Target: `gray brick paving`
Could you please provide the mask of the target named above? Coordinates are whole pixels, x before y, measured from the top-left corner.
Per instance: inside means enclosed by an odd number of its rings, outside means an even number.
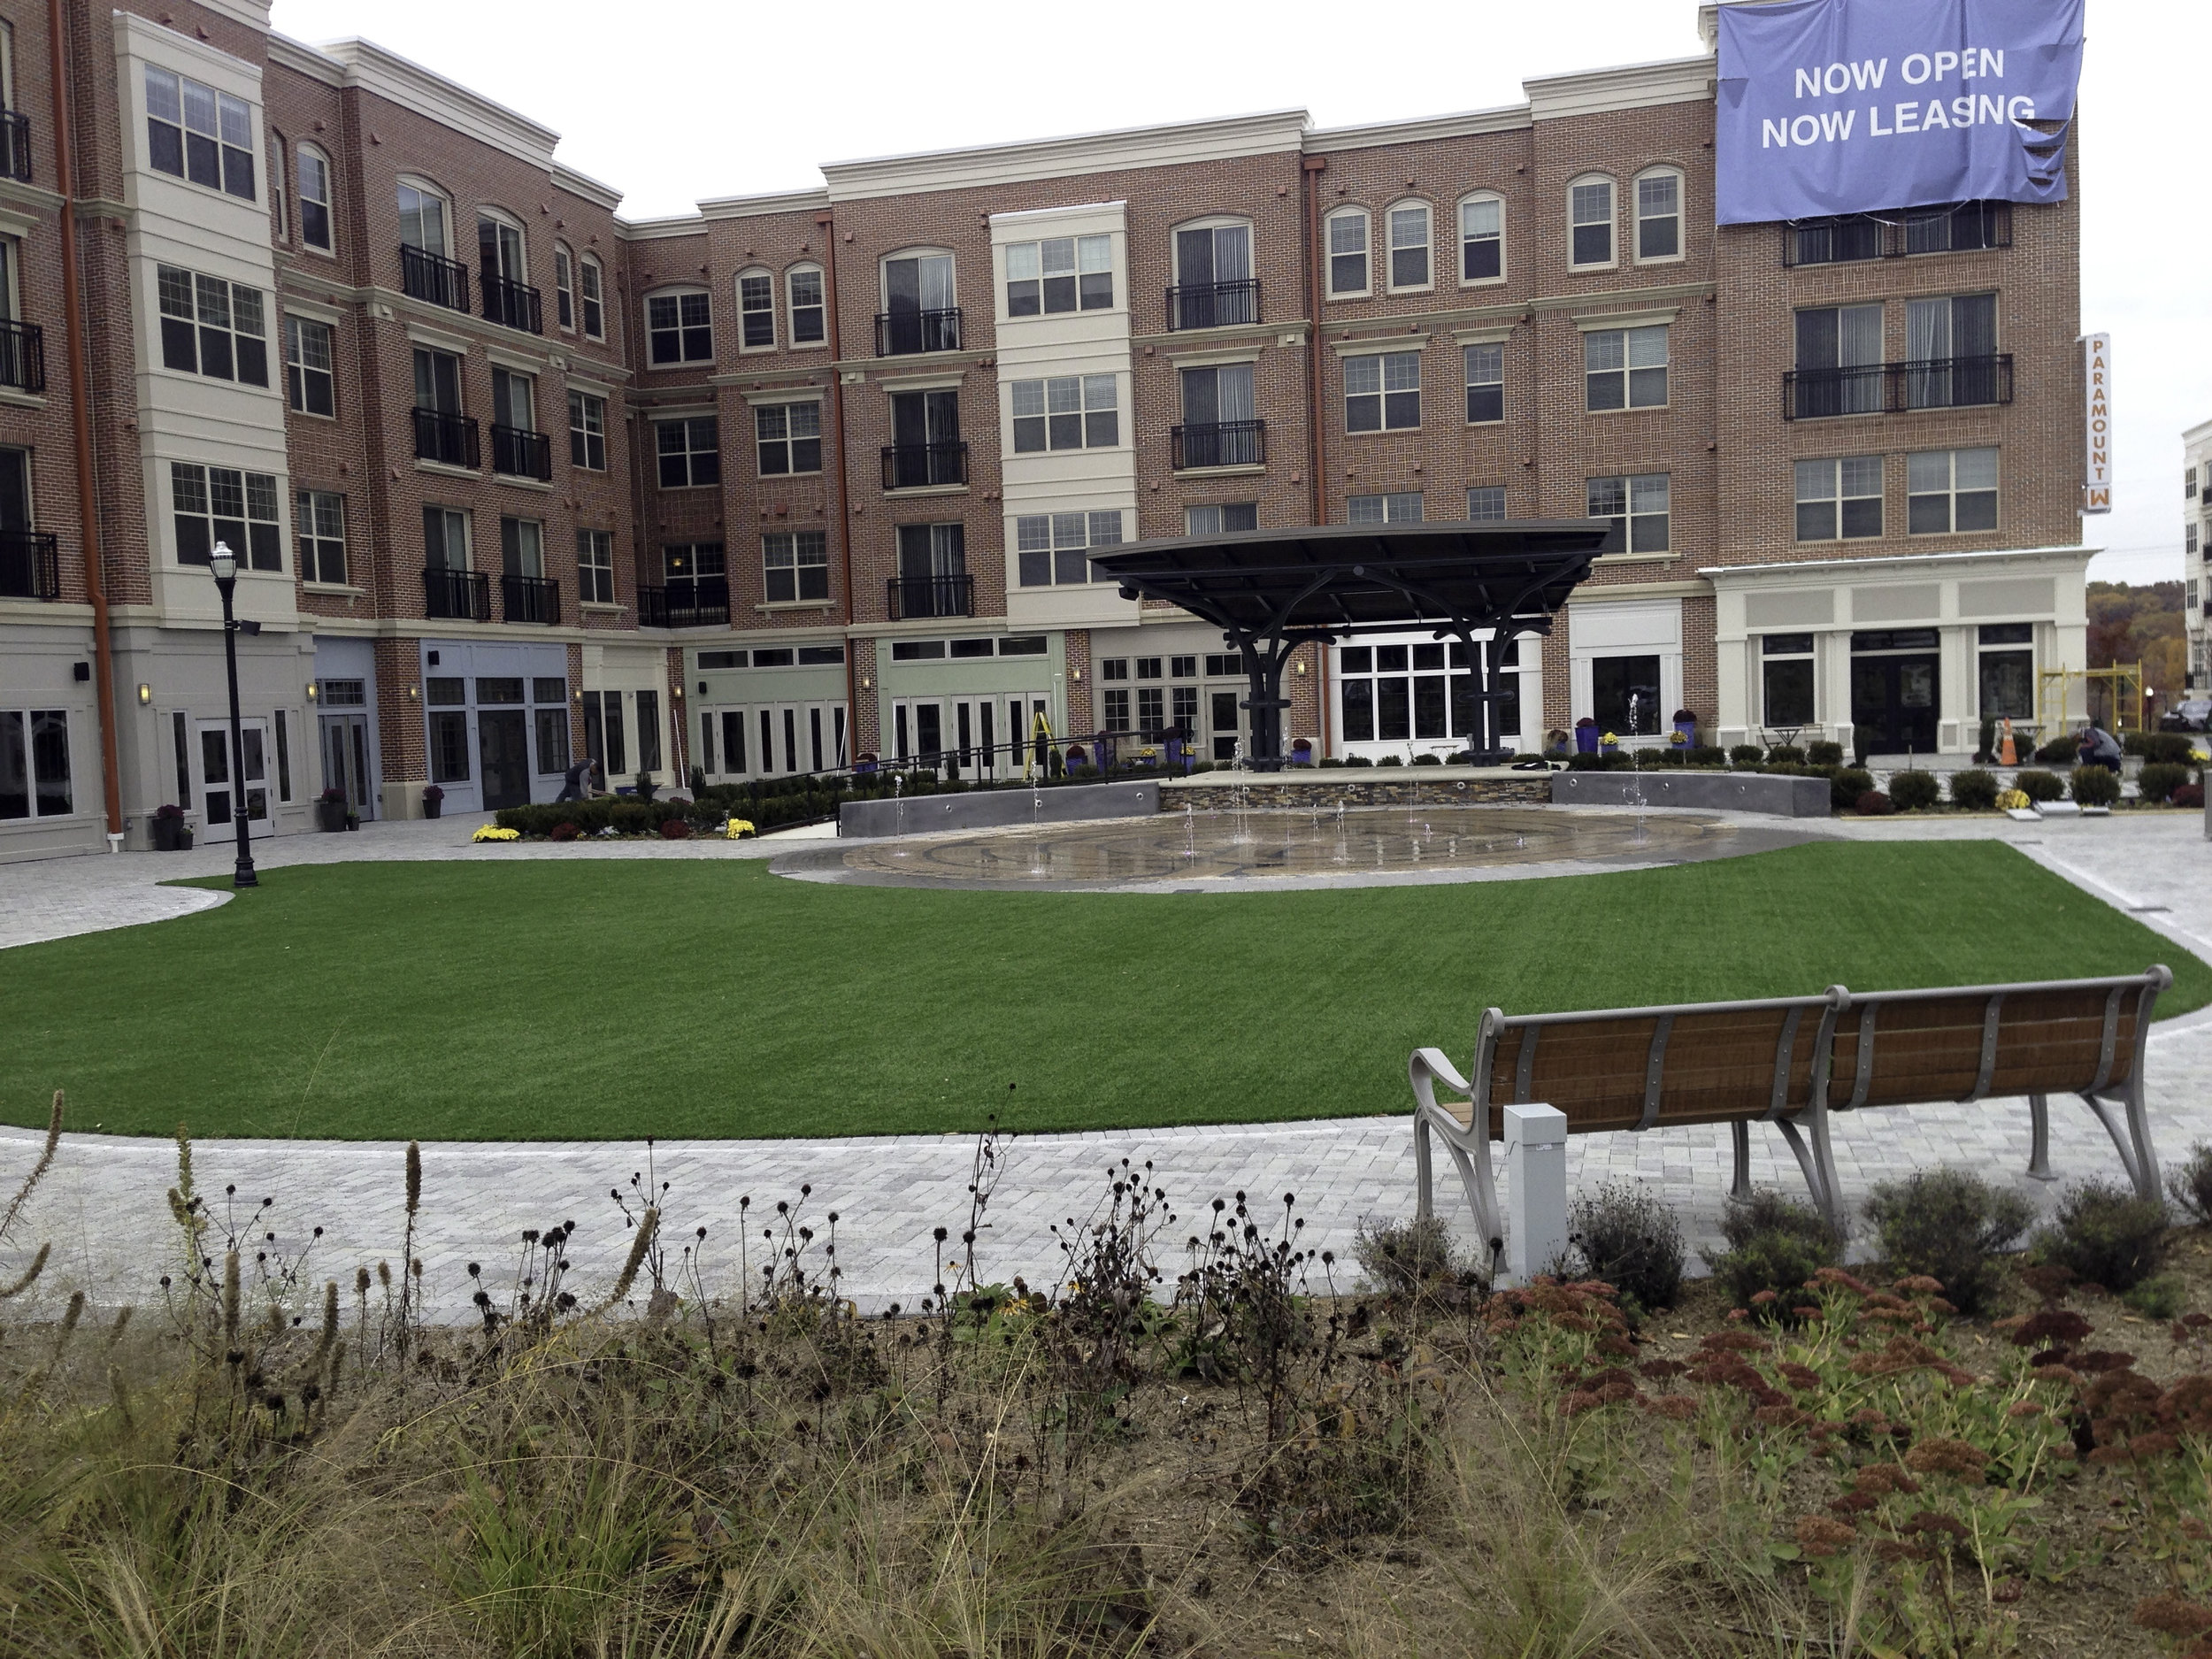
[[[986,1275],[1049,1279],[1058,1259],[1050,1224],[1088,1213],[1112,1160],[1150,1161],[1186,1221],[1242,1187],[1271,1209],[1294,1191],[1309,1244],[1346,1256],[1359,1217],[1411,1210],[1409,1120],[1394,1117],[1032,1137],[1010,1141],[980,1254]],[[680,1240],[704,1224],[709,1279],[725,1288],[734,1280],[740,1196],[749,1195],[755,1231],[779,1199],[795,1202],[819,1231],[833,1209],[843,1287],[868,1308],[926,1294],[932,1279],[932,1227],[962,1228],[972,1141],[964,1137],[905,1136],[833,1140],[661,1143],[652,1154],[659,1179],[669,1180],[668,1231]],[[626,1242],[610,1189],[644,1168],[645,1148],[621,1143],[438,1143],[427,1146],[418,1243],[435,1314],[465,1317],[469,1260],[502,1274],[521,1229],[572,1218],[581,1224],[571,1253],[584,1286],[606,1282]],[[174,1178],[173,1149],[161,1141],[73,1133],[0,1258],[10,1277],[41,1240],[56,1250],[42,1288],[50,1298],[81,1287],[100,1303],[150,1301],[174,1252],[162,1194]],[[1858,840],[1998,838],[2205,956],[2212,957],[2212,854],[2192,815],[2024,825],[1993,819],[1836,823],[1826,833]],[[207,1140],[194,1149],[201,1190],[217,1200],[234,1183],[240,1214],[273,1195],[267,1225],[287,1250],[319,1225],[312,1271],[349,1279],[356,1263],[400,1257],[403,1148],[396,1144]],[[155,885],[178,875],[227,872],[227,849],[172,856],[127,855],[0,867],[0,944],[183,915],[210,896]],[[1834,1120],[1834,1149],[1847,1195],[1917,1167],[1951,1162],[2007,1176],[2045,1202],[2055,1188],[2024,1179],[2029,1130],[2023,1102],[1884,1111]],[[1579,1138],[1569,1145],[1569,1177],[1581,1191],[1607,1178],[1655,1184],[1681,1214],[1697,1249],[1714,1248],[1730,1161],[1724,1130]],[[2170,1161],[2212,1133],[2212,1017],[2164,1021],[2150,1041],[2149,1096],[2156,1145]],[[471,849],[464,823],[377,826],[351,836],[300,836],[256,848],[270,865],[342,860],[575,856],[572,849]],[[2079,1106],[2053,1102],[2053,1164],[2064,1177],[2118,1173],[2105,1131]],[[777,843],[612,844],[593,856],[757,857]],[[1754,1179],[1796,1191],[1796,1164],[1776,1133],[1754,1129]],[[35,1133],[0,1128],[0,1193],[9,1192],[36,1153]],[[1464,1204],[1448,1188],[1446,1214],[1463,1223]],[[1455,1051],[1464,1033],[1437,1033]]]

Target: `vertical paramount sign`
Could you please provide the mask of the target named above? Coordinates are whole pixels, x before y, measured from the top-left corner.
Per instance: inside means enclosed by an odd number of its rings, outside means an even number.
[[[2085,477],[2082,511],[2088,515],[2112,511],[2113,477],[2111,382],[2111,342],[2109,334],[2099,332],[2083,337],[2085,383]]]

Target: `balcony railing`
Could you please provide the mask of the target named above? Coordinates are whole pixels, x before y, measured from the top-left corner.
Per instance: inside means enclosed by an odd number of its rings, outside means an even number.
[[[892,579],[887,581],[888,618],[895,621],[941,618],[956,618],[972,616],[972,578],[964,574]]]
[[[519,331],[542,334],[543,329],[540,292],[533,286],[486,271],[481,273],[483,318]]]
[[[550,442],[546,434],[495,424],[490,427],[494,451],[493,469],[495,473],[549,481],[552,475]]]
[[[637,611],[639,626],[678,628],[728,626],[729,617],[728,584],[726,575],[671,579],[664,586],[639,587]]]
[[[557,626],[560,620],[559,584],[555,580],[509,572],[501,576],[503,618],[509,624],[523,623]]]
[[[879,313],[876,318],[877,356],[885,357],[961,349],[963,313],[959,308]]]
[[[22,182],[30,182],[32,176],[28,117],[22,113],[11,111],[0,111],[0,175]]]
[[[404,242],[401,247],[403,292],[409,296],[463,312],[472,309],[469,270],[463,263]]]
[[[1264,422],[1258,419],[1201,425],[1179,425],[1171,428],[1173,468],[1177,471],[1228,466],[1257,465],[1265,465]]]
[[[59,595],[59,565],[57,534],[23,530],[0,530],[0,598],[24,598],[51,602]]]
[[[42,329],[38,325],[17,322],[0,323],[0,385],[31,393],[42,393],[46,388]]]
[[[1788,372],[1783,376],[1785,419],[1816,419],[1847,415],[2004,404],[2014,401],[2013,361],[2010,353]]]
[[[1260,319],[1260,282],[1256,278],[1208,284],[1184,285],[1166,289],[1170,330],[1189,330],[1258,323]]]
[[[933,443],[885,446],[881,451],[883,488],[886,491],[965,484],[968,480],[968,443],[963,440]]]
[[[2013,240],[2011,204],[2000,201],[1977,201],[1936,209],[1921,209],[1892,214],[1866,214],[1796,221],[1783,225],[1783,262],[1786,266],[1862,261],[1922,254],[1974,250],[2010,247]]]
[[[424,569],[426,616],[433,618],[465,619],[487,623],[492,619],[488,577],[484,573],[465,570],[433,566]]]
[[[419,459],[473,470],[481,467],[477,421],[465,416],[416,407],[412,411],[416,456]]]

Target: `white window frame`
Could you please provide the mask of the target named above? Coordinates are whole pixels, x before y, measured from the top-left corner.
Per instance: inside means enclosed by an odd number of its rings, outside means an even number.
[[[641,296],[641,316],[646,329],[646,371],[656,372],[714,362],[711,291],[702,284],[687,283],[660,286]],[[687,335],[700,326],[684,322],[682,299],[696,296],[706,307],[707,349],[703,355],[692,355]],[[654,302],[663,300],[675,301],[677,320],[671,328],[657,328],[653,320]],[[679,355],[666,359],[658,358],[654,352],[655,334],[673,333]]]
[[[333,586],[348,586],[351,572],[347,542],[345,498],[342,492],[302,488],[296,490],[295,501],[296,562],[302,581]],[[324,563],[326,546],[334,542],[340,572],[334,577],[328,574]],[[335,503],[335,534],[324,534],[328,523],[322,518],[322,506]]]
[[[762,535],[763,583],[764,602],[768,604],[825,604],[830,600],[829,564],[826,532],[817,530],[764,531]],[[808,594],[802,573],[818,572],[819,594]],[[790,592],[778,595],[779,575],[787,578]],[[800,559],[802,537],[810,543],[803,549],[810,557]]]
[[[1465,421],[1469,426],[1502,424],[1505,420],[1504,405],[1505,369],[1503,341],[1479,341],[1467,343],[1462,349],[1463,380],[1470,405],[1475,388],[1494,386],[1498,388],[1499,411],[1495,416],[1477,417],[1469,410]],[[1487,361],[1479,361],[1479,353],[1484,360],[1494,357],[1494,365]],[[1488,378],[1488,372],[1494,366],[1494,378]]]
[[[1455,209],[1459,287],[1469,288],[1502,285],[1509,272],[1506,230],[1506,204],[1504,196],[1495,190],[1479,190],[1461,197]],[[1469,207],[1479,204],[1495,205],[1499,225],[1495,239],[1500,270],[1496,275],[1470,278],[1466,274],[1466,249],[1473,239],[1467,232],[1466,214]]]
[[[527,226],[518,214],[494,204],[480,204],[476,211],[477,234],[472,240],[470,258],[464,260],[481,280],[481,227],[486,222],[513,233],[516,239],[517,258],[512,271],[505,268],[503,258],[502,269],[496,273],[505,280],[524,286],[531,285],[531,265]]]
[[[1087,311],[1114,311],[1119,288],[1113,235],[1110,232],[1090,232],[1002,244],[998,251],[1002,275],[999,294],[1004,319],[1010,321],[1046,316],[1079,315]],[[1047,304],[1046,283],[1059,278],[1073,282],[1074,305],[1055,308]],[[1011,288],[1016,281],[1033,282],[1037,288],[1037,310],[1014,312]],[[1087,303],[1086,278],[1105,277],[1108,289],[1102,303]],[[1071,265],[1046,268],[1046,255],[1064,243]],[[1102,243],[1104,264],[1094,263]],[[1029,274],[1016,275],[1018,264]]]
[[[1374,256],[1371,216],[1365,208],[1348,206],[1335,209],[1325,216],[1323,225],[1324,250],[1327,265],[1326,299],[1345,300],[1369,297],[1373,294]],[[1362,286],[1355,289],[1337,287],[1337,259],[1353,257],[1353,250],[1337,250],[1335,228],[1340,223],[1357,223],[1360,228],[1360,246],[1357,251],[1363,275]]]
[[[1686,260],[1686,211],[1687,172],[1669,163],[1648,167],[1637,173],[1629,184],[1632,197],[1630,206],[1634,263],[1640,265],[1678,264]],[[1647,181],[1671,177],[1675,186],[1674,210],[1676,250],[1671,254],[1646,255],[1643,251],[1643,228],[1647,218],[1642,199],[1642,187]],[[1648,217],[1658,219],[1669,216],[1654,214]]]
[[[711,413],[670,416],[652,420],[655,488],[663,493],[695,489],[718,488],[721,485],[718,415]],[[684,460],[685,482],[675,484],[666,483],[661,463],[680,453]],[[713,442],[703,449],[695,444],[695,428],[702,422],[712,423]],[[663,434],[672,428],[683,433],[683,448],[680,450],[670,450],[663,446]],[[713,476],[703,480],[698,476],[701,457],[709,458]]]
[[[554,243],[554,261],[557,326],[564,333],[576,333],[578,326],[575,288],[575,255],[566,242],[557,239]]]
[[[1620,188],[1614,176],[1598,171],[1581,174],[1568,182],[1563,205],[1566,213],[1568,270],[1574,273],[1613,270],[1619,266]],[[1602,222],[1606,228],[1608,253],[1603,260],[1582,261],[1576,257],[1576,231],[1578,224],[1594,225]],[[1607,188],[1608,216],[1602,220],[1577,221],[1576,191],[1601,184]]]
[[[259,185],[254,177],[264,146],[256,142],[255,132],[260,122],[258,106],[163,65],[147,63],[137,78],[139,95],[143,104],[148,167],[197,188],[207,188],[247,202],[259,202]],[[174,173],[153,165],[152,128],[156,122],[176,129],[180,167]],[[196,135],[215,146],[216,177],[212,184],[192,177],[191,139]],[[215,113],[215,125],[211,133],[192,127],[188,86],[207,95]],[[173,119],[153,110],[153,77],[158,74],[175,84],[178,112]],[[224,128],[224,116],[232,111],[228,105],[244,112],[245,128],[242,142],[234,142]],[[242,156],[247,181],[254,187],[242,193],[228,187],[232,156]]]
[[[1345,434],[1348,436],[1361,436],[1419,429],[1421,424],[1422,358],[1425,354],[1417,349],[1409,351],[1383,351],[1346,355],[1342,359]],[[1356,427],[1353,423],[1354,398],[1375,400],[1376,426]],[[1409,358],[1414,363],[1414,384],[1410,387],[1391,385],[1392,365]],[[1413,394],[1412,421],[1393,420],[1393,398],[1402,399],[1409,389]],[[1354,390],[1355,365],[1374,364],[1374,388]]]
[[[1396,524],[1425,522],[1425,492],[1419,490],[1402,491],[1371,492],[1346,497],[1347,523],[1371,523]]]
[[[817,476],[822,473],[822,448],[824,441],[821,399],[816,396],[754,403],[756,476],[761,479]],[[815,430],[811,434],[794,434],[791,430],[791,411],[795,409],[812,409]],[[815,464],[811,467],[799,468],[795,446],[810,439],[816,444]],[[780,449],[786,464],[782,470],[772,469],[764,464],[764,458],[772,450]],[[772,415],[784,428],[780,434],[765,433],[763,427]]]
[[[287,181],[272,187],[270,196],[273,240],[280,244],[289,241],[288,183],[292,177],[289,158],[293,152],[283,135],[273,127],[266,127],[267,161],[272,180]],[[4,64],[0,64],[0,107],[13,109],[9,88],[12,78],[4,72]],[[0,42],[8,39],[7,26],[0,20]],[[4,59],[4,50],[0,50],[0,59]]]
[[[1386,291],[1392,294],[1426,292],[1435,288],[1435,214],[1433,205],[1425,198],[1409,197],[1392,204],[1383,212],[1386,242]],[[1414,250],[1416,242],[1399,242],[1399,216],[1419,211],[1425,233],[1418,245],[1422,252],[1425,277],[1419,281],[1401,283],[1398,279],[1398,253]]]
[[[593,254],[580,254],[578,264],[578,326],[585,338],[598,341],[605,340],[606,303],[603,266]],[[590,319],[594,308],[599,312],[600,325],[596,330],[591,326]]]
[[[569,419],[572,465],[584,470],[600,472],[608,471],[606,419],[608,400],[601,395],[572,386],[568,389]],[[590,458],[593,439],[597,439],[598,459],[595,465]],[[591,418],[593,405],[596,405],[597,423],[595,428]],[[584,458],[577,458],[580,447]]]
[[[1626,520],[1624,553],[1657,554],[1672,552],[1671,473],[1662,472],[1654,473],[1600,475],[1586,479],[1586,511],[1590,518],[1621,518]],[[1622,511],[1591,511],[1589,496],[1596,486],[1615,483],[1621,485]],[[1639,543],[1640,526],[1655,518],[1663,521],[1657,546]],[[1651,482],[1656,479],[1666,504],[1655,511],[1648,505]],[[1645,485],[1646,504],[1639,511],[1638,485]]]
[[[1185,507],[1186,535],[1240,534],[1247,529],[1258,529],[1258,503],[1254,502],[1190,503]],[[1250,510],[1254,518],[1254,525],[1231,531],[1223,524],[1203,528],[1199,527],[1194,516],[1203,514],[1225,514],[1232,507]]]
[[[1471,522],[1503,522],[1509,518],[1510,514],[1506,486],[1469,486],[1467,491],[1468,519]],[[1477,504],[1474,497],[1479,490],[1486,495],[1495,494],[1499,511],[1494,515],[1486,514],[1478,517],[1474,510]]]
[[[316,419],[336,419],[335,378],[336,326],[322,319],[287,312],[284,320],[284,360],[287,403],[291,411]],[[327,384],[328,410],[312,410],[307,390],[310,374],[319,374]],[[309,330],[319,330],[326,350],[325,362],[319,367],[307,362],[306,340]]]
[[[1016,587],[1025,589],[1094,584],[1105,579],[1093,575],[1087,557],[1089,549],[1122,545],[1125,519],[1120,508],[1014,515],[1010,544],[1014,550]],[[1044,580],[1030,580],[1024,560],[1041,557],[1043,561]]]
[[[1118,374],[1110,373],[1048,377],[1008,382],[1006,399],[1009,423],[1008,454],[1025,455],[1121,447]],[[1025,425],[1033,421],[1043,443],[1025,446]],[[1073,421],[1076,442],[1064,443],[1054,442],[1069,421]]]
[[[784,298],[789,322],[788,349],[793,350],[826,349],[828,334],[828,301],[826,275],[823,265],[809,262],[795,265],[785,273],[783,280]],[[819,300],[810,306],[802,306],[795,291],[797,279],[810,274],[817,280]],[[815,338],[803,340],[799,338],[798,319],[801,311],[811,309],[820,313],[820,332]]]
[[[195,377],[273,390],[270,376],[269,294],[259,288],[164,262],[156,263],[156,320],[153,359],[165,373],[192,373]],[[195,365],[191,370],[169,365],[165,324],[188,322],[191,330]],[[164,310],[171,297],[164,293],[160,280],[165,271],[189,278],[193,310],[189,318]],[[208,335],[222,335],[231,361],[229,374],[214,373],[206,369]],[[242,340],[259,348],[261,375],[257,380],[242,373]],[[257,313],[257,326],[240,326],[240,295],[249,296],[246,308]],[[219,322],[210,307],[211,299],[219,299],[222,309]]]
[[[411,190],[419,197],[435,202],[441,209],[443,247],[431,248],[420,242],[410,243],[405,241],[403,220],[402,244],[449,259],[454,259],[455,211],[451,195],[426,179],[412,174],[402,174],[394,181],[395,211],[403,215],[407,210],[401,204],[398,191]]]
[[[1837,457],[1797,458],[1793,464],[1793,539],[1799,543],[1810,544],[1850,540],[1877,540],[1886,534],[1886,457],[1879,453]],[[1846,503],[1875,501],[1877,526],[1872,532],[1847,533],[1845,527]],[[1801,508],[1810,505],[1833,509],[1831,530],[1827,535],[1806,536]],[[1854,463],[1872,463],[1874,490],[1870,494],[1863,488],[1848,489],[1846,485],[1847,469],[1864,472],[1864,466],[1851,467]],[[1824,485],[1824,492],[1808,495],[1809,477],[1813,485]]]
[[[208,521],[208,547],[225,538],[215,526],[235,522],[246,526],[238,544],[232,546],[242,567],[265,572],[282,572],[282,487],[278,476],[195,462],[171,461],[168,467],[167,516],[173,538],[177,523],[185,517]],[[239,515],[218,512],[212,497],[218,474],[237,480]],[[263,562],[262,550],[253,548],[253,528],[263,524],[270,526],[265,549],[273,555],[273,562]],[[203,505],[188,511],[180,502],[179,485],[191,482]],[[256,483],[260,486],[269,512],[257,517],[252,509]],[[173,546],[179,565],[200,566],[200,561],[186,561],[181,556],[181,537],[176,537]]]
[[[303,142],[294,147],[293,167],[299,200],[297,217],[300,248],[334,259],[336,256],[334,169],[328,155],[319,146]],[[318,243],[310,237],[308,208],[313,198],[308,196],[306,173],[311,159],[320,167],[324,198],[319,204],[323,210],[327,239]]]
[[[1581,335],[1584,356],[1585,414],[1627,413],[1670,407],[1671,389],[1671,344],[1669,324],[1651,324],[1621,328],[1585,330]],[[1599,407],[1591,399],[1594,382],[1601,377],[1618,380],[1621,402]],[[1618,341],[1617,365],[1592,368],[1592,354],[1602,341]],[[1639,375],[1648,376],[1655,371],[1660,375],[1661,400],[1638,399]],[[1662,360],[1655,364],[1647,360],[1653,335],[1657,334]],[[1647,354],[1646,362],[1636,361],[1640,349]],[[1647,377],[1642,383],[1647,389],[1650,383]]]
[[[1960,449],[1909,452],[1907,457],[1907,533],[1909,536],[1984,535],[2001,533],[2003,524],[2003,504],[2001,445],[1971,445]],[[1962,529],[1958,526],[1958,497],[1962,494],[1985,494],[1994,495],[1994,522],[1989,526]],[[1985,490],[1979,486],[1962,492],[1958,484],[1959,456],[1985,454],[1993,457],[1993,484]],[[1947,485],[1941,492],[1915,488],[1912,479],[1913,462],[1923,456],[1942,455],[1947,460]],[[1947,527],[1940,530],[1917,530],[1912,526],[1912,503],[1915,500],[1939,495],[1947,502]]]
[[[575,533],[580,604],[611,604],[616,603],[613,571],[613,535],[610,530],[579,527]]]
[[[764,266],[750,266],[740,271],[733,279],[733,292],[737,310],[738,349],[741,354],[757,354],[775,351],[780,341],[777,311],[777,280],[773,272]],[[757,284],[765,295],[765,307],[748,306],[746,287],[749,281]],[[749,337],[751,320],[765,314],[766,341],[755,343]]]

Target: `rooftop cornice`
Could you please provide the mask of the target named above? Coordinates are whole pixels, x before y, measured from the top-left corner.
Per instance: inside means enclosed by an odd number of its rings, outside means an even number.
[[[1309,153],[1325,153],[1525,129],[1532,124],[1531,106],[1526,103],[1492,109],[1401,120],[1310,130],[1304,136],[1303,149]]]
[[[1990,564],[2024,557],[2058,556],[2091,557],[2101,549],[2080,543],[2038,547],[1931,552],[1852,558],[1774,561],[1744,565],[1699,567],[1695,573],[1717,584],[1739,578],[1766,578],[1801,572],[1833,572],[1846,571],[1901,572],[1912,567],[1950,566]]]
[[[1713,101],[1717,59],[1709,53],[1694,57],[1528,79],[1523,83],[1533,120],[1561,119],[1677,103]]]

